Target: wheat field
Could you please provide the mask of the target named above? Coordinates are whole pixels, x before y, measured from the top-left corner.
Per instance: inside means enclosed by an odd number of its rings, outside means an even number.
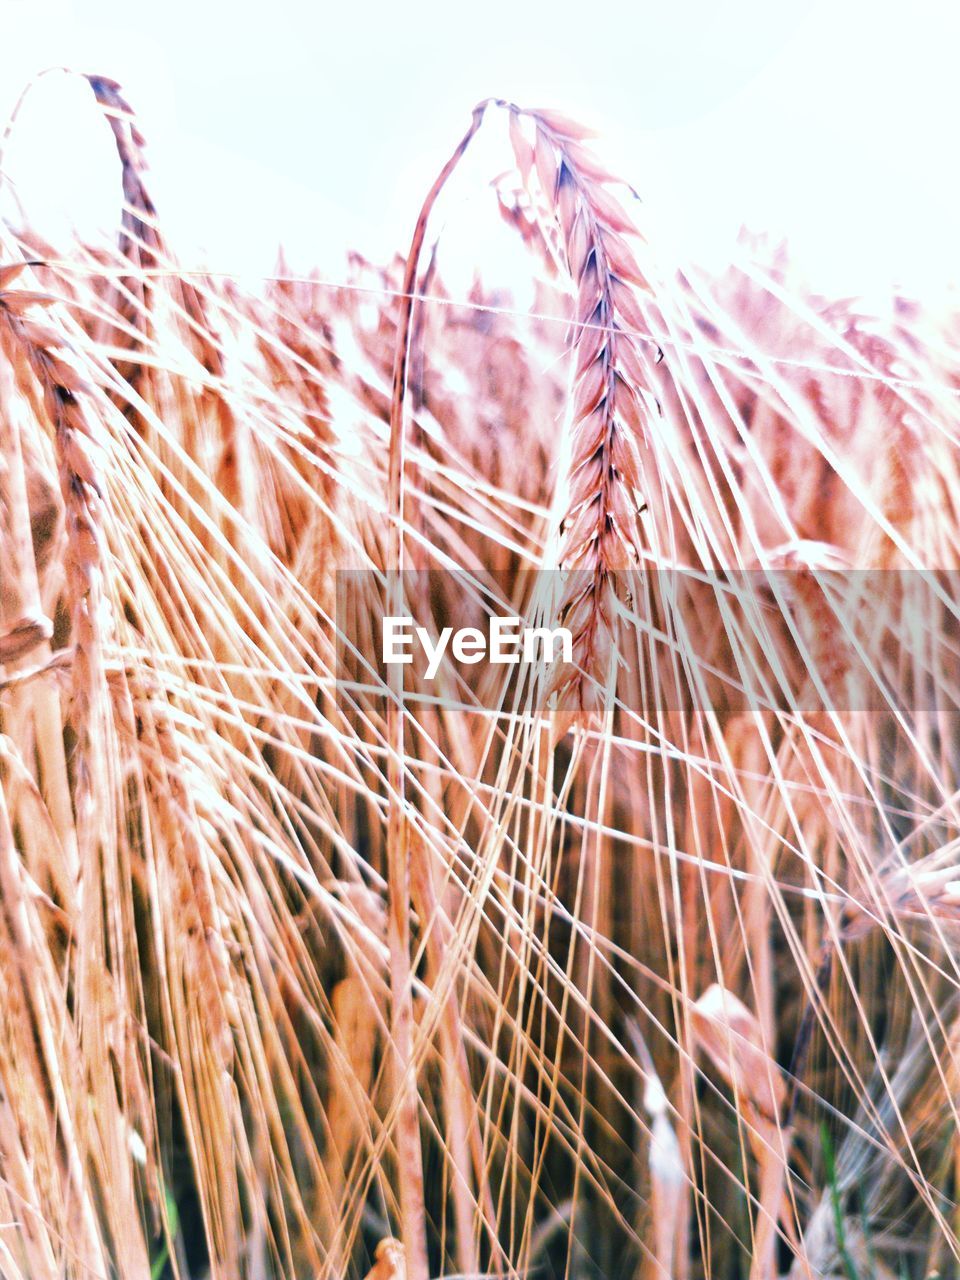
[[[711,276],[662,254],[638,194],[598,162],[586,132],[564,116],[495,100],[479,105],[391,263],[353,258],[337,283],[278,269],[259,290],[182,266],[149,191],[144,138],[119,84],[90,75],[91,103],[116,143],[121,185],[113,245],[45,244],[28,224],[0,226],[0,1268],[3,1280],[319,1280],[481,1277],[896,1280],[960,1274],[959,814],[954,569],[960,567],[960,317],[896,295],[878,307],[816,295],[785,248],[744,236],[726,273]],[[551,609],[573,632],[573,655],[554,678],[403,688],[342,671],[344,646],[363,659],[382,597],[431,581],[479,608],[485,573],[520,594],[543,570],[558,587]],[[479,281],[466,298],[444,288],[435,206],[480,129],[503,135],[496,208],[527,251],[535,302],[527,311]],[[339,591],[343,570],[360,571],[361,591]]]

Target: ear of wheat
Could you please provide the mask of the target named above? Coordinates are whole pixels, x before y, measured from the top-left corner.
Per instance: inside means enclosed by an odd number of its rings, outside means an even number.
[[[651,374],[651,339],[642,336],[647,327],[638,294],[649,294],[650,285],[626,237],[637,235],[635,226],[608,188],[615,180],[583,146],[588,132],[554,112],[523,112],[510,107],[510,136],[522,181],[555,215],[564,260],[577,298],[572,340],[573,388],[568,494],[562,521],[561,566],[570,573],[570,585],[561,604],[560,617],[573,633],[574,661],[554,682],[563,725],[584,719],[596,707],[616,654],[617,572],[638,565],[644,548],[639,516],[645,506],[644,491],[653,478],[643,461],[651,443],[650,422],[659,412]],[[525,120],[533,126],[533,141],[524,134]]]

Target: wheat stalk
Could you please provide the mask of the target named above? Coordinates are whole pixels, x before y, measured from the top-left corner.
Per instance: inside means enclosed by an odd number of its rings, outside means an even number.
[[[650,293],[650,284],[625,236],[637,234],[635,226],[607,186],[616,180],[582,146],[589,134],[575,123],[553,112],[524,112],[510,106],[510,135],[523,184],[532,188],[534,176],[559,229],[562,256],[577,296],[571,350],[574,363],[570,453],[566,505],[561,524],[560,564],[571,576],[560,609],[560,619],[573,633],[574,663],[553,681],[563,724],[588,720],[616,658],[616,602],[624,593],[616,574],[641,562],[644,544],[638,517],[646,507],[645,491],[651,479],[644,466],[644,450],[651,444],[651,421],[658,413],[647,341],[640,336],[647,327],[637,292]],[[527,117],[535,127],[532,143],[523,132],[522,122]]]
[[[72,716],[78,739],[80,784],[78,805],[86,822],[91,822],[99,763],[92,725],[102,688],[100,624],[103,568],[102,499],[91,427],[84,401],[89,386],[71,359],[59,331],[39,322],[33,313],[36,297],[29,291],[15,291],[8,288],[23,268],[15,267],[0,271],[0,350],[12,367],[39,387],[45,414],[53,427],[60,486],[66,518],[66,544],[65,565],[71,603],[71,639],[73,651],[71,694]]]

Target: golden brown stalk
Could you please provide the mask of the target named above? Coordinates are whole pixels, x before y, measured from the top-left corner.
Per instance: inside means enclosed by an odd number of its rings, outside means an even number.
[[[26,656],[39,645],[49,641],[52,635],[52,624],[44,615],[20,617],[0,633],[0,665],[5,665]]]
[[[334,1042],[327,1093],[326,1116],[329,1133],[328,1177],[329,1181],[328,1203],[324,1205],[326,1237],[338,1244],[338,1215],[342,1213],[342,1194],[347,1181],[350,1157],[369,1125],[368,1107],[374,1078],[374,1057],[377,1046],[377,1008],[368,985],[362,976],[352,975],[338,981],[330,995],[334,1034]],[[336,1272],[342,1274],[346,1261],[337,1251],[335,1258]]]
[[[87,80],[113,134],[120,163],[123,198],[118,249],[122,259],[130,264],[131,271],[110,290],[109,301],[121,324],[114,328],[101,321],[98,335],[103,341],[130,351],[130,359],[116,363],[132,393],[149,400],[146,384],[149,374],[138,358],[152,336],[150,318],[154,288],[153,271],[157,268],[161,242],[156,226],[156,210],[143,178],[145,166],[143,151],[145,141],[136,124],[132,109],[121,93],[119,84],[106,76],[88,75]]]
[[[674,1276],[682,1266],[687,1247],[684,1229],[684,1203],[687,1193],[687,1178],[681,1150],[670,1115],[668,1099],[646,1044],[635,1021],[631,1020],[626,1026],[641,1072],[643,1107],[649,1118],[648,1158],[650,1182],[649,1204],[645,1216],[652,1234],[648,1264],[641,1269],[640,1275]]]
[[[758,1020],[736,995],[714,983],[697,1001],[692,1010],[692,1023],[698,1042],[716,1069],[744,1101],[749,1103],[760,1115],[772,1120],[779,1116],[785,1092],[783,1081],[763,1042]]]
[[[748,1127],[748,1135],[759,1169],[759,1205],[755,1229],[751,1280],[774,1280],[777,1223],[783,1211],[784,1185],[787,1173],[786,1139],[780,1126],[780,1118],[786,1096],[784,1082],[764,1043],[759,1020],[734,994],[714,983],[693,1006],[691,1020],[695,1036],[714,1067],[733,1089],[738,1109],[742,1111]]]
[[[482,1138],[475,1108],[462,1019],[456,989],[451,985],[444,997],[440,1024],[441,1053],[446,1115],[455,1182],[452,1189],[460,1269],[466,1274],[477,1272],[479,1265],[475,1250],[470,1184],[471,1167],[477,1190],[476,1200],[490,1235],[493,1252],[491,1270],[496,1275],[503,1275],[503,1261],[496,1236],[496,1217],[491,1189],[484,1162]],[[430,850],[419,831],[411,827],[411,834],[416,846],[416,854],[411,867],[411,891],[413,902],[421,919],[430,922],[425,948],[431,971],[430,978],[434,992],[442,988],[444,959],[457,948],[454,930],[439,898],[433,880]]]
[[[64,513],[64,605],[68,614],[71,658],[69,711],[65,722],[72,728],[71,777],[77,863],[66,899],[75,909],[70,970],[77,1034],[99,1133],[95,1137],[91,1122],[79,1111],[74,1158],[87,1142],[102,1153],[90,1166],[111,1190],[108,1218],[119,1220],[134,1195],[124,1124],[133,1122],[145,1094],[139,1059],[119,995],[128,979],[120,964],[109,959],[123,955],[120,874],[114,806],[115,780],[112,771],[115,747],[103,659],[106,612],[104,585],[106,571],[105,522],[94,389],[81,371],[79,355],[62,329],[39,321],[35,316],[36,293],[6,289],[0,292],[0,353],[13,369],[22,395],[33,404],[50,429]],[[115,1245],[122,1266],[130,1266],[143,1244],[124,1232]],[[107,1044],[124,1064],[119,1077],[93,1067]]]
[[[406,1269],[403,1245],[398,1240],[392,1237],[381,1239],[375,1250],[375,1265],[366,1275],[365,1280],[406,1280]]]
[[[60,526],[60,506],[53,468],[39,456],[44,444],[31,436],[31,416],[22,409],[15,370],[0,360],[0,540],[4,570],[0,576],[0,626],[6,633],[0,640],[0,662],[8,668],[0,687],[12,689],[54,663],[49,644],[54,628],[43,612],[53,604],[47,601],[45,570],[50,560],[51,544],[57,544]],[[33,734],[38,755],[44,795],[64,857],[48,861],[63,901],[71,900],[76,876],[74,819],[63,739],[60,697],[54,684],[18,691],[3,710],[4,731],[21,743]],[[35,870],[49,860],[36,846],[27,855]],[[0,292],[5,278],[12,282],[19,267],[0,271]],[[32,829],[24,833],[30,846],[35,844]]]
[[[73,651],[71,694],[71,717],[77,737],[77,776],[76,799],[78,825],[91,822],[98,752],[91,746],[91,722],[102,687],[100,628],[103,556],[101,522],[101,496],[92,434],[83,401],[88,384],[71,361],[60,332],[38,321],[33,312],[35,296],[28,291],[2,290],[3,283],[13,283],[9,268],[0,284],[0,351],[17,373],[24,395],[33,396],[31,381],[39,388],[44,410],[54,432],[55,451],[66,522],[65,564],[71,609],[71,640]]]
[[[419,1101],[413,1049],[412,973],[410,952],[411,846],[408,818],[405,811],[405,736],[402,699],[402,668],[391,666],[387,718],[389,811],[388,815],[387,864],[389,898],[388,931],[391,986],[391,1035],[399,1100],[397,1137],[403,1243],[409,1280],[428,1280],[422,1156],[419,1127]],[[392,390],[387,504],[390,522],[387,561],[389,581],[388,613],[401,614],[401,572],[404,567],[404,407],[408,376],[413,298],[429,216],[439,195],[481,124],[486,103],[475,108],[471,125],[433,184],[418,217],[405,267],[396,342]]]
[[[214,380],[223,376],[223,358],[218,335],[214,332],[202,290],[175,269],[157,225],[157,211],[146,182],[145,139],[138,126],[136,116],[116,81],[103,76],[89,74],[86,78],[112,131],[121,168],[123,200],[118,248],[122,258],[131,264],[131,272],[114,291],[113,304],[118,315],[129,327],[118,329],[109,339],[116,345],[129,347],[131,359],[119,366],[131,388],[149,400],[145,385],[151,373],[136,358],[151,338],[154,277],[162,274],[164,284],[179,312],[187,344]],[[218,398],[225,434],[236,426],[226,405]],[[129,330],[144,334],[142,341],[132,337]]]
[[[558,226],[565,264],[576,292],[571,450],[566,507],[562,522],[561,567],[572,575],[561,606],[561,619],[573,634],[574,663],[555,682],[562,726],[588,717],[598,704],[596,681],[605,684],[616,647],[617,572],[638,564],[644,547],[638,518],[644,509],[645,474],[642,450],[650,442],[649,421],[658,411],[646,342],[639,335],[647,328],[635,290],[649,292],[650,285],[625,237],[637,229],[607,187],[612,178],[582,145],[588,134],[576,124],[552,112],[522,112],[510,106],[510,128],[515,157],[524,183],[530,187],[534,175]],[[533,122],[535,134],[532,144],[522,129],[524,116]]]
[[[873,901],[866,905],[850,897],[845,904],[840,921],[843,941],[851,941],[863,937],[890,917],[929,921],[960,922],[960,864],[955,847],[951,847],[911,864],[899,866],[879,875],[877,884],[865,887]]]
[[[122,213],[124,233],[120,245],[121,254],[136,261],[141,268],[154,268],[157,264],[156,252],[161,244],[155,221],[156,210],[143,178],[145,163],[143,152],[145,140],[137,125],[133,110],[122,94],[120,84],[110,78],[91,74],[86,77],[114,136],[121,165],[124,206]],[[142,275],[139,279],[146,289],[150,286]]]
[[[19,1213],[26,1212],[21,1250],[37,1260],[51,1247],[51,1239],[38,1207],[44,1203],[40,1189],[45,1182],[57,1186],[54,1220],[72,1229],[74,1253],[96,1271],[104,1266],[103,1238],[92,1203],[91,1182],[79,1152],[73,1071],[76,1067],[75,1042],[64,1020],[58,1018],[49,957],[36,945],[41,932],[32,926],[22,864],[15,844],[4,786],[0,786],[0,1029],[4,1051],[0,1066],[0,1149],[4,1164],[3,1191],[13,1190]],[[36,1274],[56,1274],[51,1261]]]

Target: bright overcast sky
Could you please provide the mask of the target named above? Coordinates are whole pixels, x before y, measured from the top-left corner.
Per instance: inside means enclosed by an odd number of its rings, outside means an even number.
[[[331,270],[351,245],[380,255],[407,243],[418,201],[464,128],[474,101],[491,94],[581,117],[607,133],[619,163],[691,258],[721,254],[739,223],[789,237],[811,275],[842,291],[866,292],[893,279],[914,290],[960,279],[957,126],[960,121],[960,8],[944,0],[862,3],[851,0],[636,0],[632,3],[511,0],[308,3],[304,0],[168,0],[154,6],[119,0],[3,0],[0,107],[4,116],[30,75],[51,63],[98,71],[120,80],[143,121],[161,216],[189,256],[199,244],[218,269],[268,270],[281,240],[297,264]],[[82,227],[109,218],[117,192],[103,129],[82,87],[50,75],[31,96],[7,156],[7,168],[33,221],[53,220],[55,207]],[[510,163],[492,142],[475,186]],[[483,253],[483,239],[462,237],[463,252]]]

